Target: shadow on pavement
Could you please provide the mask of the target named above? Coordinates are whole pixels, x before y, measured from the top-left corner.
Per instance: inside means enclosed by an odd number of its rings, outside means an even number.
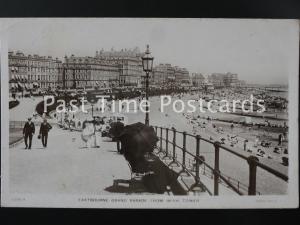
[[[128,193],[126,194],[135,193],[142,193],[149,192],[149,191],[143,184],[141,180],[137,180],[133,179],[129,180],[119,179],[115,179],[112,186],[105,188],[106,191],[114,193]]]

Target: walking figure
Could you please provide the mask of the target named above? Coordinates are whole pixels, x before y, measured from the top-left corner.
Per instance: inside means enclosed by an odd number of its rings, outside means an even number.
[[[31,149],[32,141],[33,134],[35,133],[35,126],[31,120],[31,118],[28,118],[28,120],[25,124],[23,130],[23,135],[25,143],[25,149]],[[27,142],[28,141],[29,138],[29,146]]]
[[[246,151],[247,145],[248,140],[246,140],[248,139],[244,140],[244,151]]]
[[[40,128],[39,135],[41,135],[41,137],[42,143],[44,147],[47,147],[48,134],[50,129],[53,127],[48,123],[46,117],[41,124]]]
[[[281,134],[279,134],[278,139],[278,145],[281,146],[282,144],[283,139],[283,135]]]

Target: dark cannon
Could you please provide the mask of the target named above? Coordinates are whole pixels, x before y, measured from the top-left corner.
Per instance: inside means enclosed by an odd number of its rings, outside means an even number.
[[[111,124],[111,128],[108,135],[116,141],[121,143],[121,147],[119,152],[124,155],[125,158],[128,162],[131,168],[132,173],[144,174],[142,177],[142,182],[149,192],[159,193],[163,193],[167,190],[167,186],[174,187],[176,184],[177,174],[171,170],[156,156],[152,153],[156,146],[157,141],[159,140],[153,128],[141,123],[137,123],[125,126],[118,122]]]
[[[147,169],[146,155],[153,152],[154,149],[158,140],[156,135],[154,129],[141,123],[137,123],[125,126],[123,126],[121,122],[111,123],[111,129],[110,127],[109,135],[113,140],[121,142],[121,146],[120,153],[124,155],[125,159],[129,162],[133,173],[144,173],[149,171],[148,167]]]

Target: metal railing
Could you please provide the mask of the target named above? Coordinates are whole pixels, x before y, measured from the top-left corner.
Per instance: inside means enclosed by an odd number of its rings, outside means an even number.
[[[256,190],[256,183],[257,167],[279,178],[284,181],[288,182],[288,176],[258,161],[257,157],[253,156],[248,157],[235,151],[235,150],[229,148],[221,145],[218,141],[214,142],[204,138],[199,135],[193,135],[186,132],[178,131],[172,127],[172,129],[156,126],[151,126],[154,128],[159,140],[157,147],[159,151],[157,154],[163,153],[163,158],[169,158],[173,161],[168,165],[175,164],[180,165],[182,169],[179,174],[185,173],[192,176],[194,179],[194,183],[190,188],[191,191],[196,187],[201,187],[207,190],[210,195],[219,195],[219,184],[223,184],[230,188],[239,195],[256,195],[261,193]],[[223,174],[220,170],[220,151],[225,151],[247,162],[249,166],[249,185],[244,184],[236,179]],[[200,155],[200,141],[206,142],[214,147],[214,166],[209,165],[206,161],[204,157]],[[213,191],[209,190],[200,180],[200,167],[203,175],[207,176],[213,179]],[[194,154],[187,149],[187,137],[193,138],[196,142]],[[187,157],[192,158],[194,163],[192,169],[187,166]],[[182,135],[182,145],[178,145],[177,139],[178,134]],[[181,151],[182,156],[181,160],[177,160],[178,157],[177,150]],[[169,133],[173,133],[173,138],[169,141]],[[169,152],[169,144],[172,148],[172,152]]]
[[[23,128],[26,122],[27,121],[9,121],[9,128],[12,129]]]

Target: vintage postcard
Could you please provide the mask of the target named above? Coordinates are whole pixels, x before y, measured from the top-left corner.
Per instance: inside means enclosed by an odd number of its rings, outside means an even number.
[[[44,18],[10,19],[1,18],[0,23],[1,101],[1,207],[125,208],[298,208],[298,165],[299,25],[299,20],[247,19],[199,19],[91,18]]]

